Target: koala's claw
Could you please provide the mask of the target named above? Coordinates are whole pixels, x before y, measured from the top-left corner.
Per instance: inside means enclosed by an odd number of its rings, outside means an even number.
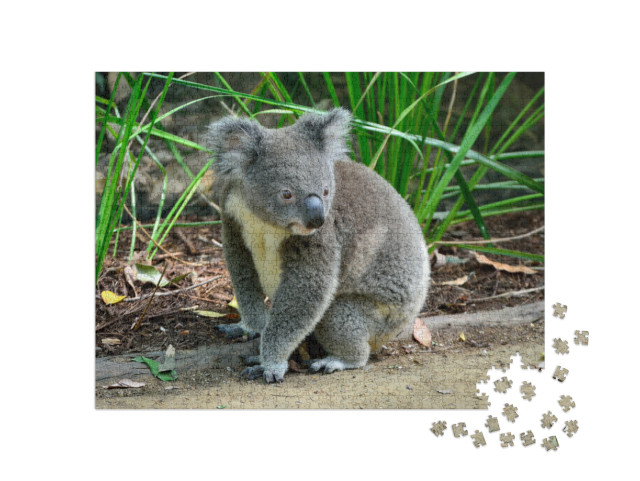
[[[238,322],[234,324],[224,324],[215,326],[215,329],[219,331],[224,334],[227,339],[236,339],[242,337],[246,334],[248,334],[247,340],[252,340],[259,337],[259,333],[250,333],[243,328]]]
[[[256,365],[258,366],[253,366],[245,368],[241,373],[241,377],[246,378],[250,380],[256,379],[260,377],[264,374],[264,367],[260,365]]]
[[[241,377],[245,377],[249,380],[257,379],[262,376],[266,383],[280,383],[284,381],[284,375],[287,369],[288,363],[283,363],[282,365],[278,364],[271,368],[265,368],[263,365],[259,365],[245,368],[241,373]]]

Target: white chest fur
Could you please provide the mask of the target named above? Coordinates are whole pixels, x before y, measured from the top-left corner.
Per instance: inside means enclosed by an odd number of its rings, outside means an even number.
[[[241,225],[243,240],[252,255],[254,264],[257,272],[265,295],[272,299],[280,282],[281,270],[281,257],[279,251],[280,244],[291,235],[288,231],[282,228],[265,222],[253,213],[239,195],[232,193],[227,197],[225,205],[225,213],[231,215]]]

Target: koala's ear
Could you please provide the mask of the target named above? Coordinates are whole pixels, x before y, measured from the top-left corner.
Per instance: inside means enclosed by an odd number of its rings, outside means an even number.
[[[351,113],[347,110],[343,108],[336,108],[325,114],[306,114],[301,117],[294,126],[302,133],[316,144],[321,150],[330,151],[338,155],[343,155],[348,153],[347,137],[350,130]]]
[[[246,164],[253,161],[261,155],[261,147],[264,136],[264,130],[256,121],[233,117],[227,117],[210,125],[207,133],[206,142],[217,157],[215,168],[219,173],[233,176],[240,175]]]

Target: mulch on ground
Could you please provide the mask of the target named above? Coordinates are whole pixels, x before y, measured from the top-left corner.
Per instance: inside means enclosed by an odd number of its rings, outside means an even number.
[[[150,304],[148,296],[154,292],[156,286],[127,281],[126,269],[131,235],[130,231],[120,233],[118,253],[114,259],[110,250],[96,287],[96,356],[106,356],[116,354],[162,350],[171,344],[177,349],[193,349],[199,346],[220,342],[224,337],[213,328],[217,324],[238,321],[237,311],[227,305],[233,298],[233,289],[225,264],[222,250],[217,244],[220,240],[220,226],[213,227],[179,228],[173,230],[163,245],[166,251],[154,257],[153,264],[160,272],[166,267],[165,276],[169,279],[188,273],[178,284],[158,289]],[[513,257],[485,254],[491,260],[515,266],[524,265],[535,268],[536,274],[510,273],[479,262],[470,251],[445,245],[438,248],[439,253],[466,261],[462,263],[432,264],[432,286],[421,316],[429,316],[497,309],[507,306],[516,306],[544,299],[544,268],[538,263]],[[544,225],[544,211],[534,211],[486,218],[486,222],[491,238],[523,237],[494,245],[500,248],[544,255],[544,230],[526,235]],[[453,226],[443,240],[463,243],[482,239],[477,226],[471,222]],[[125,301],[111,305],[104,304],[99,294],[106,290],[128,297]],[[209,318],[196,314],[194,310],[215,311],[225,317]],[[133,262],[146,263],[143,253],[137,253]],[[138,246],[146,247],[147,241],[143,234],[139,234]],[[465,278],[466,282],[460,285],[444,284]],[[211,279],[215,279],[191,290],[187,288]]]

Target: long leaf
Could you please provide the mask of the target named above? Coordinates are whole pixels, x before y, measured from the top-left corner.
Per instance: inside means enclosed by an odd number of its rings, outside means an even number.
[[[494,95],[487,104],[476,122],[469,128],[462,141],[459,149],[435,188],[431,197],[428,201],[423,212],[420,212],[418,218],[421,220],[427,219],[427,225],[430,221],[443,193],[445,188],[453,178],[460,164],[482,131],[487,121],[492,114],[510,83],[516,73],[509,73],[501,83]]]

